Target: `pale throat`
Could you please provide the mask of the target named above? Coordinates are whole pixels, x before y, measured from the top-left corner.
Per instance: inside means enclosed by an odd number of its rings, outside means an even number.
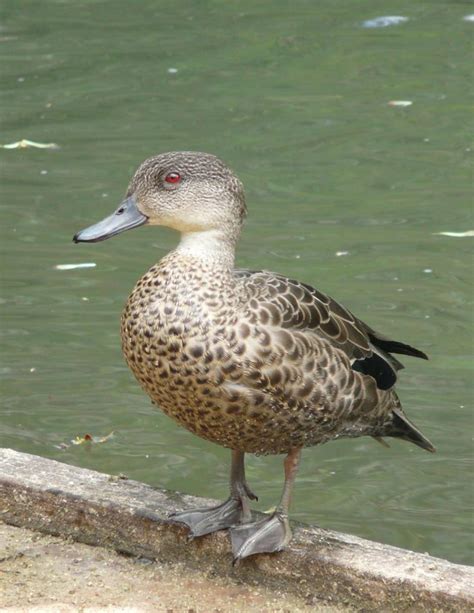
[[[221,230],[212,229],[210,230],[194,231],[181,233],[181,240],[175,251],[177,253],[181,255],[191,257],[202,261],[208,264],[213,264],[227,268],[232,269],[234,265],[235,253],[235,241]]]

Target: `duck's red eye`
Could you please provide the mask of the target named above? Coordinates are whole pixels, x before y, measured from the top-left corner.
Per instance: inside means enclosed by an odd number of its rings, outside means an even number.
[[[170,172],[172,173],[168,173],[165,178],[165,181],[169,183],[178,183],[181,179],[181,175],[175,172]]]

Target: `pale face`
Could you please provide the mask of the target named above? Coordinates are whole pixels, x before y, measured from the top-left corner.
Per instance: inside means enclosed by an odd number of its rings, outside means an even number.
[[[76,234],[74,238],[74,242],[94,242],[104,240],[126,230],[145,224],[166,226],[185,234],[196,232],[214,231],[232,239],[237,237],[246,211],[245,201],[242,184],[229,168],[219,159],[210,154],[195,152],[172,152],[159,155],[145,160],[136,171],[129,185],[125,199],[114,213],[100,222]]]

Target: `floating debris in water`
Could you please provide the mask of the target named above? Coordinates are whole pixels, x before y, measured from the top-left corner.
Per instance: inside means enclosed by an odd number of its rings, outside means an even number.
[[[373,19],[367,20],[362,23],[362,26],[366,28],[379,28],[388,27],[401,24],[407,22],[410,18],[403,16],[381,16]]]
[[[433,272],[431,268],[425,268],[423,271],[423,272],[428,274]]]
[[[297,259],[301,259],[301,255],[300,254],[286,255],[283,254],[278,252],[270,251],[269,253],[274,256],[283,259],[288,259],[286,260]]]
[[[94,443],[98,444],[100,443],[104,443],[108,441],[114,437],[114,430],[106,436],[101,437],[92,435],[87,433],[82,437],[77,436],[75,439],[71,440],[72,445],[80,445],[86,443]]]
[[[42,143],[31,141],[27,139],[22,139],[22,140],[12,143],[1,145],[2,148],[7,149],[20,149],[31,148],[48,149],[57,150],[61,147],[55,143]]]
[[[178,69],[173,67],[169,67],[171,68],[168,68],[167,72],[170,74],[176,74],[178,71]]]
[[[397,107],[407,107],[412,105],[414,101],[406,100],[392,100],[388,102],[389,107],[390,106]]]
[[[346,256],[350,254],[350,252],[348,251],[338,251],[334,254],[338,257],[342,256]]]
[[[68,270],[86,268],[92,268],[96,267],[96,263],[90,262],[86,262],[88,263],[66,264],[59,264],[54,267],[55,269],[60,270]]]
[[[474,236],[474,230],[467,230],[469,231],[461,232],[455,232],[447,231],[434,233],[434,235],[439,235],[453,237],[467,237]]]
[[[107,442],[116,436],[113,430],[112,432],[105,436],[95,436],[87,433],[83,436],[75,436],[77,437],[69,442],[71,443],[62,442],[57,445],[54,445],[55,448],[63,450],[68,449],[72,445],[78,445],[89,444],[87,445],[96,444],[101,444]]]
[[[474,22],[474,14],[470,14],[463,17],[463,20],[469,22]]]

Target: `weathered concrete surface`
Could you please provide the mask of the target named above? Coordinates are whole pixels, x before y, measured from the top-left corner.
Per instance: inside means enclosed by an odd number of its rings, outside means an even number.
[[[0,612],[5,613],[102,613],[228,613],[349,613],[346,608],[309,604],[293,595],[239,582],[229,577],[208,576],[205,570],[189,569],[184,563],[164,564],[132,556],[125,556],[111,550],[0,523]]]
[[[228,535],[222,532],[186,544],[186,530],[167,521],[169,512],[193,506],[202,506],[213,502],[150,487],[134,481],[125,480],[6,449],[0,451],[0,518],[7,523],[72,538],[76,540],[158,560],[163,563],[181,563],[190,568],[204,569],[219,576],[229,576],[246,583],[261,585],[271,589],[285,590],[309,601],[324,601],[333,605],[353,606],[360,610],[407,611],[467,611],[474,608],[474,569],[351,536],[310,527],[296,527],[294,540],[288,550],[280,554],[255,556],[242,562],[237,568],[232,569]]]

